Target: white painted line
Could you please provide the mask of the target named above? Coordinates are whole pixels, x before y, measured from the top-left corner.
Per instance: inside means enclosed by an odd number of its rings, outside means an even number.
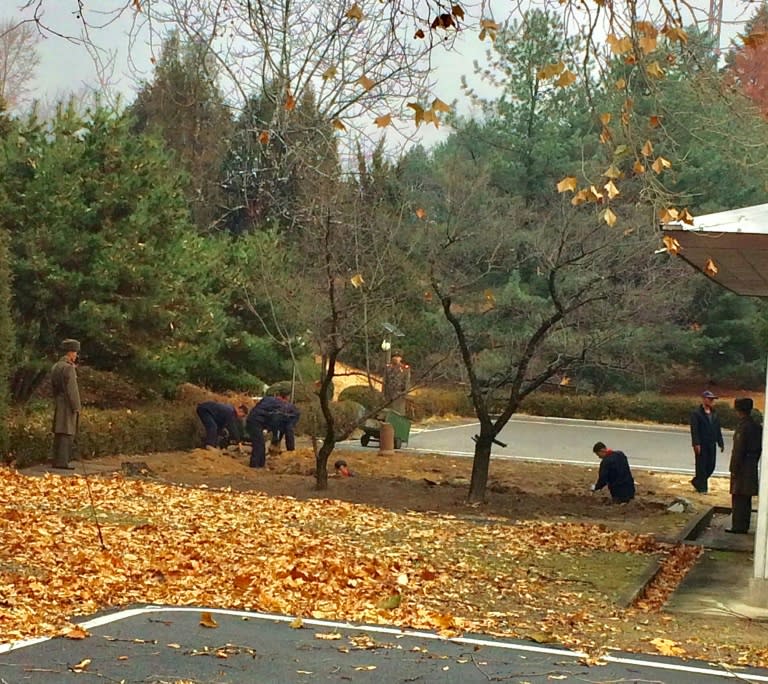
[[[506,650],[582,659],[588,657],[586,653],[560,648],[553,648],[501,641],[497,641],[468,637],[449,638],[430,632],[415,631],[374,625],[358,625],[350,623],[313,619],[302,619],[302,623],[311,626],[350,630],[416,638],[476,646],[482,646]],[[295,617],[282,615],[226,609],[164,606],[150,605],[98,617],[78,624],[83,628],[88,630],[144,614],[169,613],[199,613],[203,611],[215,614],[288,623],[293,621]],[[646,667],[681,672],[727,678],[737,678],[742,681],[768,682],[768,676],[691,666],[659,661],[607,655],[600,659],[606,662]],[[0,644],[0,653],[7,652],[49,640],[49,638],[40,638],[9,644]]]

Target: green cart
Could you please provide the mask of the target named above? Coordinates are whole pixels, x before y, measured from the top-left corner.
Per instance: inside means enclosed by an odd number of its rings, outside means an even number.
[[[403,445],[408,443],[410,431],[411,422],[408,418],[393,410],[387,410],[380,415],[379,419],[366,421],[362,427],[363,433],[360,439],[362,446],[366,447],[372,442],[380,442],[380,428],[382,423],[386,422],[393,426],[394,434],[394,449],[401,449]]]

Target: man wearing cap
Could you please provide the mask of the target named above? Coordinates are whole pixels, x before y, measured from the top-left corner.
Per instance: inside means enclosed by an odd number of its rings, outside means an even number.
[[[693,449],[695,457],[695,475],[691,483],[698,493],[708,493],[708,480],[714,471],[716,462],[716,447],[719,446],[721,453],[724,449],[724,442],[719,417],[713,406],[717,396],[709,390],[702,392],[702,401],[699,407],[692,412],[690,418],[690,427]]]
[[[393,410],[404,415],[406,410],[406,395],[410,387],[410,366],[402,361],[402,351],[396,350],[391,353],[391,362],[386,366],[383,376],[383,393],[385,398]]]
[[[74,438],[77,432],[81,407],[81,403],[75,365],[80,349],[79,341],[72,339],[66,339],[59,345],[64,354],[53,366],[51,372],[51,384],[54,403],[53,431],[54,435],[52,468],[71,470],[75,467],[69,464],[72,458]]]
[[[730,491],[732,498],[732,527],[725,532],[737,534],[747,534],[751,525],[752,496],[758,495],[758,462],[760,458],[762,446],[762,426],[757,423],[752,416],[753,402],[751,398],[738,398],[733,402],[739,421],[734,433],[730,467]]]

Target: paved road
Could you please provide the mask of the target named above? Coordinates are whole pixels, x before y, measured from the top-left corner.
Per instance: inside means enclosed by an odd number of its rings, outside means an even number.
[[[592,453],[592,445],[601,440],[610,447],[626,451],[633,468],[693,473],[693,455],[690,442],[690,433],[686,427],[662,426],[647,426],[636,424],[530,417],[518,417],[512,419],[499,436],[500,441],[506,443],[507,447],[494,446],[493,453],[494,458],[517,458],[527,460],[544,460],[595,466],[598,460]],[[474,444],[471,439],[478,431],[478,423],[465,423],[446,427],[430,428],[412,433],[407,448],[411,450],[435,452],[463,456],[473,456]],[[727,475],[732,432],[724,431],[726,447],[724,454],[718,454],[716,474]]]
[[[291,629],[291,617],[222,610],[209,610],[218,627],[208,628],[200,625],[203,608],[145,607],[98,616],[82,623],[91,635],[83,640],[57,639],[40,641],[10,650],[0,644],[0,682],[11,684],[40,684],[95,681],[153,684],[187,681],[198,683],[273,684],[324,682],[484,684],[492,680],[541,684],[555,680],[569,682],[653,682],[657,684],[708,684],[736,679],[743,682],[768,682],[768,671],[740,668],[732,672],[701,662],[612,652],[596,666],[583,663],[584,654],[555,647],[469,635],[449,640],[427,632],[403,631],[390,627],[305,620],[301,629]]]

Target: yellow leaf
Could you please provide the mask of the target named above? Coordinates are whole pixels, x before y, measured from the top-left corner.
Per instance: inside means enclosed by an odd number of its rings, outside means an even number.
[[[561,61],[546,65],[537,72],[537,78],[544,80],[549,79],[562,73],[566,69],[565,64]]]
[[[337,68],[334,66],[330,66],[323,72],[322,77],[325,80],[333,79],[337,73]]]
[[[451,107],[447,104],[438,98],[435,98],[432,104],[432,110],[440,112],[451,112]]]
[[[486,289],[484,292],[484,300],[488,303],[493,307],[496,303],[495,296],[491,289]]]
[[[652,52],[656,49],[657,45],[657,41],[655,37],[647,36],[643,36],[638,39],[638,44],[640,48],[643,52],[647,54]]]
[[[315,633],[313,638],[320,640],[338,640],[342,639],[341,633],[335,632],[328,633]]]
[[[487,36],[492,42],[495,41],[499,27],[497,23],[490,19],[482,19],[480,23],[480,29],[479,38],[482,42]]]
[[[653,78],[659,79],[664,78],[665,74],[663,69],[662,69],[657,61],[654,61],[646,66],[645,70],[648,75]]]
[[[663,30],[663,32],[667,39],[673,42],[677,41],[684,44],[688,42],[688,36],[686,31],[678,26],[673,27],[668,27]]]
[[[391,114],[388,114],[377,117],[374,122],[378,127],[382,128],[390,125],[392,121],[392,117]]]
[[[602,144],[606,144],[612,140],[613,136],[609,128],[603,127],[600,134],[599,139]]]
[[[614,180],[620,178],[622,174],[620,170],[616,166],[612,164],[602,175],[607,178]]]
[[[374,665],[367,665],[363,666],[358,666],[354,668],[357,671],[372,671],[374,670],[378,667]]]
[[[675,222],[679,219],[679,213],[677,209],[672,207],[664,209],[660,212],[659,219],[663,225]]]
[[[646,170],[644,165],[643,164],[643,163],[638,160],[636,160],[633,165],[633,170],[635,174],[639,175],[644,174]]]
[[[560,386],[566,386],[570,385],[571,379],[567,376],[563,376],[559,383]]]
[[[656,38],[658,31],[652,23],[645,21],[639,21],[635,23],[635,28],[637,32],[645,36]]]
[[[657,115],[653,115],[649,117],[649,124],[652,128],[656,128],[660,126],[661,124],[661,117]]]
[[[76,626],[64,634],[64,637],[75,640],[81,640],[86,638],[90,636],[89,632],[80,626]]]
[[[577,186],[577,178],[572,176],[567,176],[557,183],[557,192],[562,193],[568,191],[572,192],[576,190]]]
[[[405,573],[401,573],[400,575],[399,573],[397,580],[397,584],[401,586],[407,586],[409,582],[409,578],[407,574]]]
[[[614,87],[618,90],[623,90],[625,89],[627,84],[625,79],[623,78],[619,78],[614,85]]]
[[[617,220],[617,216],[610,208],[606,208],[603,214],[603,219],[608,226],[613,227]]]
[[[74,672],[82,672],[86,670],[92,661],[91,659],[87,658],[82,660],[76,664],[70,667],[69,669]]]
[[[337,118],[332,121],[332,126],[336,129],[341,131],[345,131],[347,130],[345,125],[341,120]]]
[[[259,135],[258,139],[261,144],[266,144],[269,142],[270,136],[269,132],[267,131],[262,131]]]
[[[705,265],[705,272],[713,277],[717,274],[719,270],[717,266],[714,261],[709,257]]]
[[[427,214],[426,210],[422,208],[417,208],[415,211],[416,217],[422,220],[426,218]]]
[[[439,119],[436,113],[431,109],[423,111],[422,119],[424,123],[432,123],[437,129],[439,126]]]
[[[613,180],[609,180],[605,185],[604,188],[606,191],[609,199],[613,199],[621,193],[613,182]]]
[[[303,622],[301,618],[300,617],[296,617],[289,625],[291,629],[301,629],[303,626]]]
[[[558,78],[555,82],[555,85],[559,87],[566,87],[574,83],[577,79],[575,74],[569,70],[565,70]]]
[[[292,111],[295,107],[296,103],[294,97],[289,93],[287,96],[284,106],[287,111]]]
[[[464,19],[465,15],[463,9],[460,5],[456,4],[454,5],[453,5],[451,9],[451,13],[456,17],[460,19]]]
[[[610,47],[613,54],[620,55],[627,53],[632,49],[632,42],[630,37],[626,36],[620,39],[613,34],[609,34],[606,39]]]
[[[587,202],[588,200],[588,192],[585,188],[576,193],[570,202],[574,206],[578,206]]]
[[[668,235],[663,237],[663,243],[668,253],[672,254],[677,255],[681,249],[681,245],[677,239]]]
[[[693,217],[690,213],[687,208],[682,210],[680,214],[680,220],[689,225],[693,225],[694,221]]]
[[[642,147],[641,152],[643,156],[648,157],[652,156],[653,152],[653,146],[650,140],[647,140]]]
[[[671,168],[671,162],[664,158],[660,156],[652,163],[652,168],[656,174],[660,174],[663,170]]]
[[[361,7],[356,3],[354,3],[347,12],[345,16],[350,19],[353,19],[358,21],[362,21],[363,17],[363,12]]]
[[[677,642],[659,637],[651,640],[650,643],[655,646],[659,653],[666,656],[677,656],[684,655],[686,652]]]
[[[354,286],[352,287],[358,288],[362,286],[365,282],[361,274],[358,273],[350,278],[350,283]]]
[[[421,124],[424,119],[425,111],[423,107],[418,103],[414,102],[415,103],[407,103],[406,106],[414,110],[414,120],[417,126]]]
[[[357,84],[361,85],[365,90],[369,90],[375,85],[375,81],[368,77],[364,75],[357,80]]]
[[[208,628],[217,628],[218,624],[210,612],[202,612],[200,618],[199,625]]]
[[[600,114],[599,119],[603,126],[607,126],[610,122],[612,117],[611,113],[607,112]]]

